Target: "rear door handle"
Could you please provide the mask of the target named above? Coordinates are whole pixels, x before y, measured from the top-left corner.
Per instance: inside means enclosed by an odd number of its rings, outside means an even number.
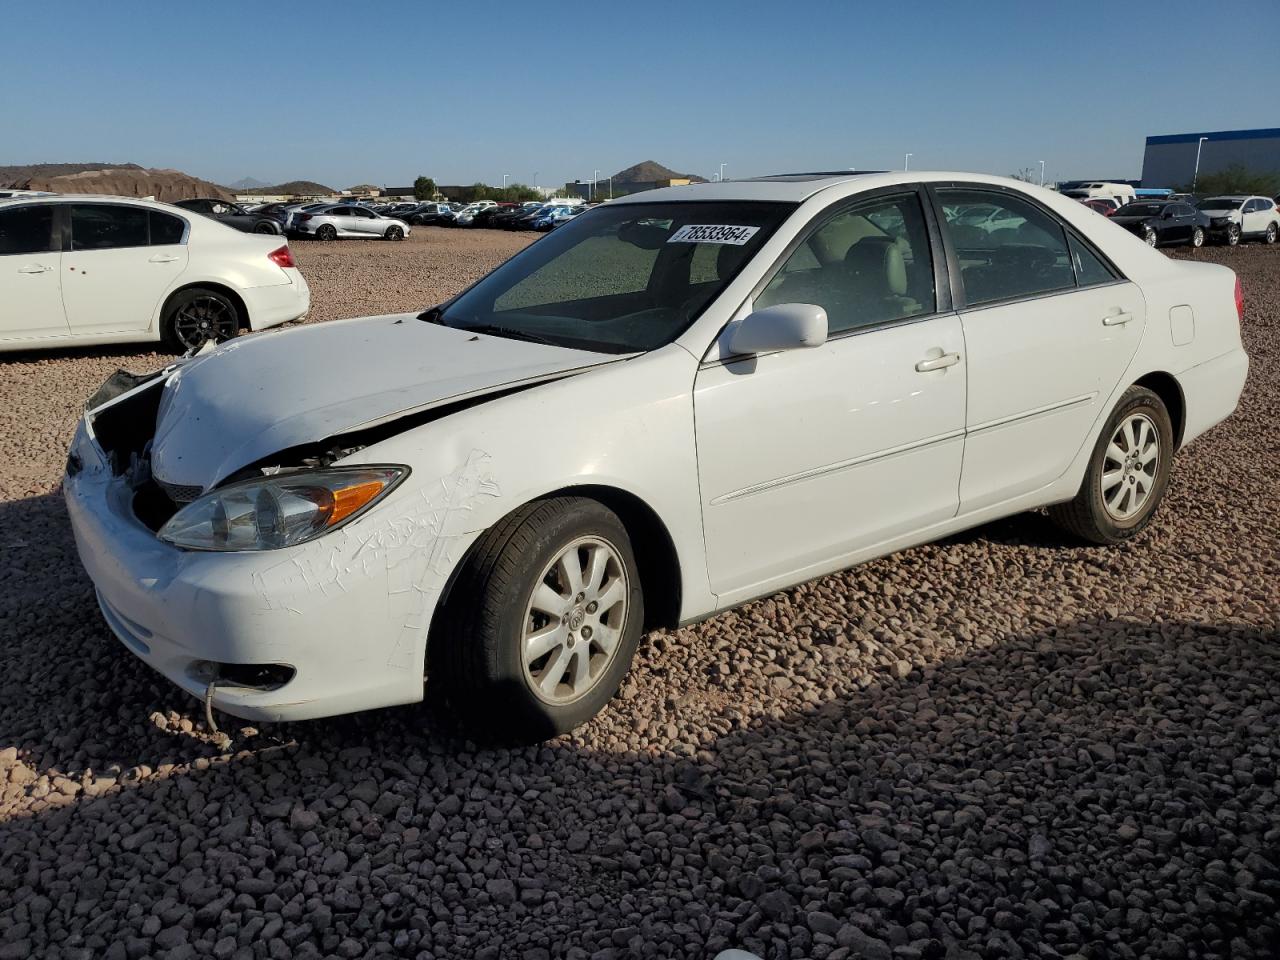
[[[52,271],[53,267],[45,265],[29,265],[18,268],[17,272],[24,274],[38,274]]]
[[[149,258],[149,262],[154,263],[168,263],[176,261],[180,258],[175,255],[164,255],[158,254]]]
[[[1122,312],[1104,317],[1102,320],[1103,325],[1110,326],[1124,325],[1131,321],[1133,317],[1132,313]]]
[[[945,353],[937,357],[923,360],[915,363],[915,370],[918,372],[929,372],[939,370],[954,365],[960,361],[960,355],[957,353]]]

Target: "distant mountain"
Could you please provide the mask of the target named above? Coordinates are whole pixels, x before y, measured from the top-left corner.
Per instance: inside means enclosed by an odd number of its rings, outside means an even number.
[[[612,178],[615,184],[644,183],[672,179],[686,179],[696,182],[705,182],[704,178],[693,174],[679,173],[654,161],[649,160],[638,163],[619,172],[614,174]]]
[[[216,184],[172,169],[148,169],[135,164],[36,164],[32,165],[0,167],[0,186],[15,189],[38,190],[60,193],[84,193],[155,198],[162,201],[207,197],[232,199],[232,192]]]
[[[282,195],[327,196],[337,194],[341,192],[328,186],[312,181],[301,180],[272,185],[257,187],[241,191],[243,194],[269,196]]]
[[[269,184],[251,177],[245,177],[228,185],[231,189],[241,191],[271,186]]]

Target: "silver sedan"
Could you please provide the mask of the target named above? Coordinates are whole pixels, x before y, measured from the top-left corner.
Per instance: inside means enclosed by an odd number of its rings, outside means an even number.
[[[296,212],[288,226],[291,232],[327,241],[342,238],[380,238],[388,240],[403,240],[411,231],[410,226],[402,220],[384,216],[364,207],[352,204],[338,204],[307,212]]]

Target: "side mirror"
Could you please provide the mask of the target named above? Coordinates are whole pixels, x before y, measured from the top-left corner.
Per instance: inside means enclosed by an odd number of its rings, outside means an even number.
[[[828,330],[828,319],[825,309],[819,305],[800,303],[786,303],[755,310],[732,327],[728,333],[727,346],[730,353],[736,355],[748,355],[819,346],[825,343]]]

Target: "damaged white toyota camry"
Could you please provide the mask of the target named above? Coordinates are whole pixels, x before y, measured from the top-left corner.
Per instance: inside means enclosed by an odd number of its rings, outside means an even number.
[[[794,175],[657,190],[591,210],[535,243],[454,299],[426,312],[334,322],[235,340],[137,383],[116,383],[90,405],[69,452],[65,492],[79,550],[110,628],[128,648],[187,692],[245,719],[304,719],[422,700],[427,676],[473,731],[507,739],[543,739],[586,721],[614,695],[646,626],[681,624],[830,571],[1019,511],[1046,506],[1075,534],[1100,544],[1120,541],[1145,527],[1165,492],[1176,451],[1234,410],[1248,370],[1239,330],[1244,301],[1232,271],[1216,265],[1173,261],[1073,201],[1025,184],[986,176],[911,173]]]

